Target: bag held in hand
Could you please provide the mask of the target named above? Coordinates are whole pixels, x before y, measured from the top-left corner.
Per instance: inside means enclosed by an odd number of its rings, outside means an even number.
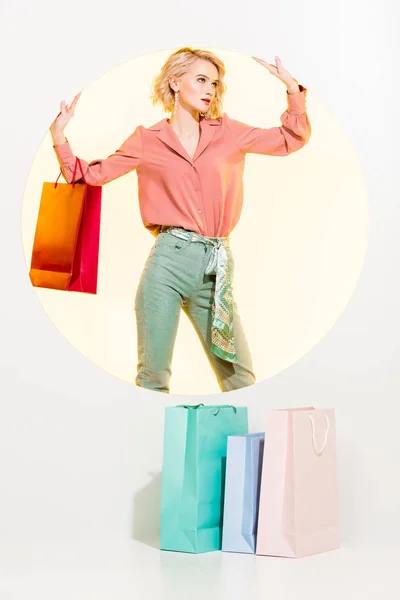
[[[76,291],[97,294],[98,262],[101,209],[102,187],[88,185],[84,177],[80,160],[76,157],[72,183],[58,183],[61,171],[55,183],[44,181],[34,241],[29,275],[33,286],[68,291]],[[84,183],[74,182],[78,162]]]

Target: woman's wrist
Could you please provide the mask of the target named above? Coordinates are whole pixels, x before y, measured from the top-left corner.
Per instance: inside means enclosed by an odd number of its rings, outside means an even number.
[[[298,85],[294,86],[291,86],[287,88],[287,93],[290,94],[294,94],[300,91],[300,89]]]
[[[52,130],[51,128],[50,132],[52,136],[53,142],[53,147],[55,147],[64,143],[68,141],[63,132],[64,131],[60,131]]]
[[[296,79],[292,79],[289,84],[288,82],[287,85],[287,93],[292,94],[294,94],[300,91],[299,84],[298,86],[298,82]]]

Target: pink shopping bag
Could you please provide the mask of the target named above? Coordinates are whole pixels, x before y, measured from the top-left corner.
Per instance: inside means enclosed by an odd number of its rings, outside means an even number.
[[[339,548],[336,440],[335,413],[334,409],[316,410],[311,407],[301,409],[273,410],[267,416],[260,496],[256,554],[297,558]]]

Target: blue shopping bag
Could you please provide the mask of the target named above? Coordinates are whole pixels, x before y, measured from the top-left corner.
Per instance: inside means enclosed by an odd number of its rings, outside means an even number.
[[[161,499],[160,532],[160,549],[192,553],[210,552],[221,549],[223,506],[227,441],[228,436],[248,432],[247,407],[221,406],[188,406],[166,407],[165,414]]]
[[[248,553],[256,553],[256,538],[262,464],[265,433],[253,433],[253,434],[229,436],[227,444],[227,454],[223,522],[222,551]]]

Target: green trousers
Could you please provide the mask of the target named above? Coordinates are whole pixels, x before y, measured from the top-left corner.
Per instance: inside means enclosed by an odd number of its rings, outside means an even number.
[[[135,306],[137,329],[138,357],[136,385],[148,389],[165,393],[170,393],[171,366],[181,310],[185,312],[195,329],[216,377],[221,391],[225,392],[249,386],[256,382],[249,349],[239,314],[235,302],[234,320],[236,351],[238,362],[234,363],[223,360],[211,351],[211,336],[212,306],[216,280],[216,274],[205,274],[205,269],[213,247],[208,244],[179,239],[167,231],[159,233],[146,261],[136,293]],[[234,271],[234,263],[231,249],[227,248],[228,258],[231,262],[232,275]],[[196,384],[194,380],[192,393],[196,393]]]

